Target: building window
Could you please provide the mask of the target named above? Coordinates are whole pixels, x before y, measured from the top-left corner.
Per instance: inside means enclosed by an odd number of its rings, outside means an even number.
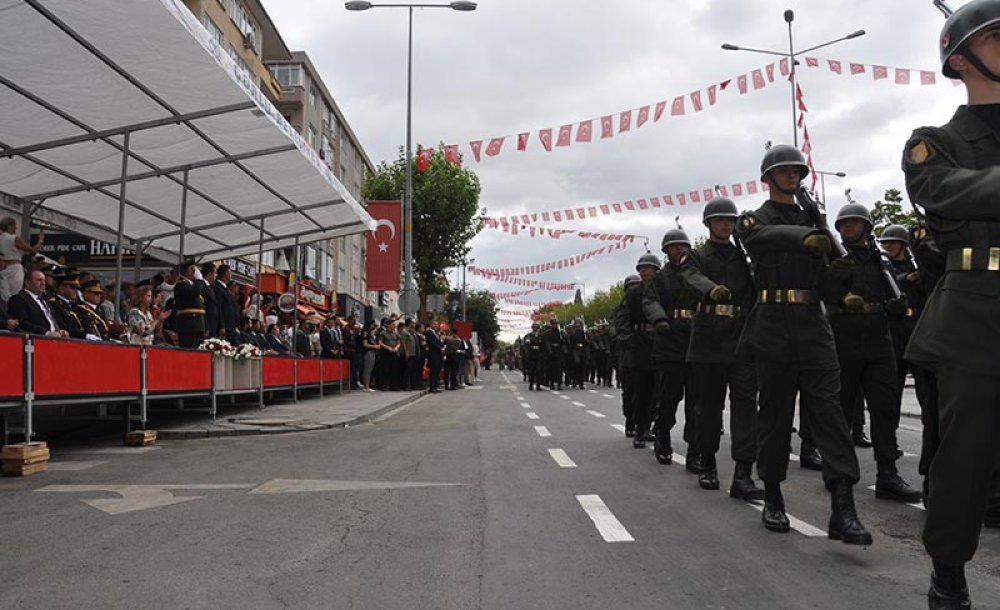
[[[205,13],[202,20],[204,26],[214,40],[221,46],[225,46],[225,43],[223,34],[213,20]]]
[[[269,66],[274,77],[283,87],[302,87],[302,73],[301,66],[290,64],[274,64]]]
[[[309,125],[307,137],[307,141],[310,146],[314,149],[316,149],[317,137],[317,133],[315,127]]]
[[[316,102],[317,94],[316,88],[314,84],[310,84],[309,91],[309,104],[314,107],[316,106]]]

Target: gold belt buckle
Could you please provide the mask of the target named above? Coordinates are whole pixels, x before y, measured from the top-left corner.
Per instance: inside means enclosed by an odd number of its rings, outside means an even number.
[[[1000,248],[996,247],[991,247],[989,250],[989,256],[988,271],[1000,271]]]
[[[962,256],[961,269],[964,271],[970,271],[972,268],[972,260],[973,248],[963,248],[961,251]]]
[[[795,290],[788,290],[787,298],[787,302],[793,304],[799,303],[801,299],[800,298],[799,291]]]

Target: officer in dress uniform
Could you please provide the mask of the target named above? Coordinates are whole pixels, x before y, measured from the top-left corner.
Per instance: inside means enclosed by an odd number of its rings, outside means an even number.
[[[83,299],[83,303],[76,303],[73,309],[82,323],[85,333],[85,338],[93,340],[108,340],[111,336],[111,329],[97,308],[103,297],[104,291],[98,279],[91,279],[82,283],[79,291]]]
[[[55,294],[47,299],[51,310],[55,315],[60,328],[65,329],[71,338],[84,339],[87,333],[84,323],[76,309],[78,302],[78,294],[80,287],[79,274],[69,272],[64,269],[52,275],[55,282]]]
[[[623,386],[623,405],[626,417],[626,436],[633,431],[633,448],[645,448],[653,420],[656,398],[655,394],[657,370],[652,358],[654,343],[654,327],[646,317],[643,305],[644,284],[650,281],[661,268],[659,257],[652,253],[645,253],[639,259],[636,266],[638,276],[627,277],[622,312],[616,317],[617,335],[621,341],[622,357],[621,366]]]
[[[697,474],[701,469],[696,440],[696,400],[688,381],[688,367],[686,360],[691,334],[691,325],[699,297],[683,280],[680,273],[680,262],[691,246],[690,239],[681,228],[666,231],[661,243],[663,252],[667,255],[666,265],[649,280],[643,283],[643,304],[645,316],[656,328],[653,356],[658,372],[657,390],[658,402],[655,431],[656,437],[654,455],[660,464],[672,464],[672,449],[670,433],[675,423],[678,404],[684,399],[685,417],[683,438],[687,445],[686,469]]]
[[[847,252],[847,257],[832,261],[824,280],[822,294],[834,334],[840,368],[841,390],[841,405],[849,427],[853,430],[858,396],[862,396],[870,412],[872,439],[877,466],[876,497],[907,503],[920,502],[922,493],[910,487],[897,473],[896,462],[900,455],[896,435],[900,419],[899,389],[894,351],[889,332],[889,314],[902,317],[906,311],[905,298],[896,295],[891,284],[895,279],[885,264],[871,234],[873,226],[869,212],[862,204],[850,203],[839,210],[835,224]]]
[[[738,234],[750,256],[758,299],[747,319],[737,353],[755,358],[759,391],[758,434],[758,473],[765,486],[765,505],[761,517],[766,530],[786,533],[790,528],[780,485],[787,475],[791,432],[797,393],[801,401],[801,409],[810,421],[812,434],[823,455],[823,479],[831,495],[832,512],[828,528],[828,537],[851,544],[871,545],[872,537],[857,518],[852,489],[860,478],[858,462],[840,402],[839,365],[832,331],[818,294],[818,279],[826,272],[826,256],[833,246],[828,232],[815,227],[805,211],[796,205],[795,194],[809,171],[802,153],[792,146],[778,145],[767,150],[761,164],[761,179],[770,185],[770,198],[756,211],[742,214],[738,222]]]
[[[174,288],[175,330],[178,334],[179,347],[196,348],[205,339],[205,306],[206,300],[204,294],[205,284],[200,281],[200,273],[194,261],[187,261],[178,265],[178,272],[180,276]]]
[[[704,489],[715,490],[720,488],[716,460],[723,422],[723,413],[727,387],[730,395],[730,427],[732,439],[731,453],[736,465],[730,491],[732,497],[745,500],[763,500],[763,490],[756,487],[752,478],[752,466],[756,459],[756,428],[757,398],[756,375],[752,359],[735,355],[736,347],[745,319],[755,300],[754,286],[746,256],[731,240],[738,214],[736,204],[727,198],[717,197],[708,202],[703,209],[703,222],[709,230],[709,238],[705,244],[688,252],[681,262],[681,276],[700,298],[694,320],[687,358],[691,368],[691,384],[698,398],[697,435],[703,470],[699,475],[699,485]]]
[[[961,79],[968,93],[968,105],[960,106],[947,125],[917,129],[905,145],[902,163],[910,200],[924,208],[928,227],[946,261],[945,271],[926,304],[905,353],[907,360],[931,369],[937,378],[939,398],[939,444],[929,471],[929,496],[922,540],[933,562],[929,600],[930,608],[971,608],[963,566],[974,556],[987,507],[994,470],[1000,461],[1000,368],[1000,202],[1000,74],[1000,0],[974,0],[950,15],[939,39],[944,76]]]
[[[542,352],[544,361],[546,365],[548,379],[547,384],[550,390],[562,390],[564,370],[563,370],[567,344],[565,332],[560,328],[558,318],[554,316],[549,319],[547,328],[541,331]]]

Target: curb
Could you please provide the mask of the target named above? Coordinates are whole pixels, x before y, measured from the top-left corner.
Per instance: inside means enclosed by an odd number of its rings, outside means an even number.
[[[369,412],[344,421],[327,424],[301,422],[278,426],[263,426],[252,428],[210,429],[202,430],[158,430],[158,439],[175,440],[181,440],[283,434],[343,428],[365,423],[369,423],[392,411],[399,409],[425,396],[429,392],[425,390],[417,394],[394,402]]]

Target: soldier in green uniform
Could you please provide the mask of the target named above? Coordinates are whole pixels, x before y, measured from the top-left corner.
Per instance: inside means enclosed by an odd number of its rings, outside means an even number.
[[[622,343],[622,355],[623,405],[626,415],[626,436],[630,430],[634,430],[633,448],[645,447],[654,415],[657,369],[652,358],[654,343],[653,326],[646,317],[643,305],[644,286],[661,268],[659,256],[647,252],[639,258],[636,267],[639,277],[631,276],[625,280],[626,287],[621,314],[616,317],[617,335]]]
[[[731,455],[736,465],[730,491],[732,497],[745,500],[763,500],[763,490],[757,488],[752,478],[752,466],[756,459],[756,429],[757,397],[756,374],[752,360],[746,356],[736,356],[736,347],[747,314],[752,307],[756,296],[748,262],[741,248],[731,241],[738,213],[735,203],[727,198],[717,197],[706,204],[703,210],[703,222],[710,231],[706,244],[685,253],[680,265],[682,278],[697,294],[700,299],[694,320],[687,358],[691,368],[691,384],[698,398],[697,435],[702,464],[698,485],[705,489],[715,490],[720,488],[716,459],[719,448],[727,388],[730,398]]]
[[[178,342],[180,347],[194,348],[198,347],[205,337],[205,299],[204,292],[206,284],[200,280],[200,274],[194,261],[187,261],[177,266],[179,277],[174,289],[175,330],[178,334]]]
[[[823,479],[831,495],[831,514],[827,536],[851,544],[871,545],[872,537],[857,517],[852,488],[860,478],[857,458],[840,402],[839,366],[833,334],[818,294],[819,280],[826,272],[826,256],[832,249],[831,235],[815,226],[810,216],[795,203],[801,180],[809,173],[803,154],[793,146],[781,145],[768,149],[761,162],[761,179],[770,186],[769,199],[756,211],[743,214],[738,221],[738,233],[751,259],[758,300],[748,316],[738,347],[738,354],[755,358],[759,391],[758,434],[758,473],[765,486],[765,503],[761,521],[769,531],[788,532],[790,527],[780,486],[787,475],[791,433],[797,394],[803,415],[808,417],[813,437],[823,456]]]
[[[83,326],[85,338],[95,340],[108,340],[111,336],[111,330],[108,324],[101,315],[97,308],[103,297],[103,289],[98,279],[92,279],[82,283],[79,291],[84,302],[75,304],[73,310],[77,315]]]
[[[587,364],[589,360],[590,344],[582,318],[576,318],[567,336],[570,370],[567,381],[569,386],[584,389],[587,371]]]
[[[849,427],[853,430],[858,396],[862,396],[870,412],[872,441],[877,468],[876,497],[907,503],[920,502],[923,493],[910,487],[898,474],[896,462],[900,454],[897,437],[900,414],[899,389],[895,356],[889,332],[889,315],[900,316],[906,313],[905,298],[896,294],[895,278],[874,242],[870,213],[862,204],[850,203],[839,210],[835,224],[848,255],[832,262],[823,282],[822,293],[835,339],[841,379],[841,405]]]
[[[989,499],[993,474],[1000,459],[1000,310],[1000,141],[996,135],[1000,130],[1000,0],[973,0],[950,15],[939,40],[944,76],[961,79],[968,94],[968,105],[960,106],[947,125],[917,129],[905,145],[902,163],[910,200],[924,208],[927,224],[947,264],[915,327],[904,357],[933,371],[937,379],[939,398],[939,444],[929,472],[929,494],[922,540],[933,562],[929,600],[931,608],[971,608],[963,567],[975,554]]]
[[[56,315],[59,326],[66,331],[70,337],[81,339],[86,337],[87,332],[84,323],[76,309],[78,303],[80,284],[78,279],[80,275],[63,270],[52,275],[55,283],[55,294],[47,299],[51,310]]]
[[[683,280],[680,273],[680,263],[692,244],[683,229],[677,228],[666,231],[661,243],[662,251],[668,256],[665,265],[648,281],[643,283],[643,306],[646,319],[656,327],[656,333],[652,358],[658,370],[657,391],[658,404],[655,431],[655,457],[660,464],[672,464],[671,430],[676,422],[676,413],[680,401],[684,400],[685,420],[682,439],[687,443],[686,469],[697,474],[701,469],[696,440],[696,398],[688,382],[689,368],[686,362],[692,323],[699,297]]]
[[[539,328],[539,323],[533,323],[531,327],[531,332],[524,336],[521,343],[525,374],[526,374],[529,386],[529,391],[540,390],[541,381],[540,376],[541,362],[541,340],[538,334]]]
[[[548,327],[541,331],[542,355],[546,366],[547,384],[550,390],[562,390],[564,370],[564,364],[567,346],[566,333],[560,328],[558,318],[554,316],[549,319]]]

